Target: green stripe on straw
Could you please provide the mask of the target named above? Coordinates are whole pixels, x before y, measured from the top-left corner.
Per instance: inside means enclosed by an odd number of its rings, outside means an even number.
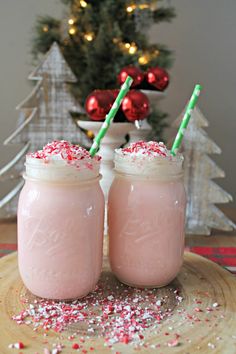
[[[102,140],[106,133],[119,108],[121,104],[123,99],[129,90],[133,80],[130,76],[127,76],[127,77],[120,90],[118,95],[111,108],[109,112],[106,116],[106,118],[102,126],[94,140],[89,152],[92,157],[94,156],[99,148],[101,140]]]
[[[180,146],[184,135],[185,129],[186,129],[188,124],[191,117],[192,112],[195,107],[199,96],[202,89],[202,86],[198,84],[195,87],[190,100],[188,104],[183,118],[178,130],[178,132],[174,141],[173,145],[171,149],[171,153],[174,157],[175,156]]]

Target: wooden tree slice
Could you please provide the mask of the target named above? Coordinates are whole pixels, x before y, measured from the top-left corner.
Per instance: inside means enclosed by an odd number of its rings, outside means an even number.
[[[125,353],[179,353],[183,354],[192,353],[223,353],[230,354],[236,353],[236,280],[231,274],[214,263],[192,253],[186,253],[183,267],[177,278],[169,286],[155,290],[162,296],[168,295],[167,307],[172,309],[173,315],[160,324],[155,330],[146,330],[145,337],[147,344],[147,348],[143,347],[137,349],[131,344],[115,344],[112,353],[118,352]],[[50,330],[47,337],[42,336],[42,331],[34,332],[31,325],[18,325],[10,318],[26,306],[19,299],[26,293],[31,302],[35,297],[26,290],[19,276],[17,265],[17,255],[15,253],[0,259],[0,354],[19,353],[16,349],[9,349],[8,344],[22,341],[26,346],[21,353],[43,353],[43,347],[52,348],[52,344],[58,342],[58,337],[67,346],[61,353],[76,353],[71,347],[72,343],[67,339],[70,334],[81,329],[81,323],[69,327],[62,335]],[[94,347],[96,353],[111,353],[111,349],[104,346],[104,340],[96,334],[84,344],[84,348]],[[101,281],[107,282],[110,288],[116,289],[118,282],[110,272],[107,259],[105,259]],[[180,295],[184,300],[177,306],[175,297],[170,289],[174,287],[180,289]],[[170,342],[174,338],[176,333],[180,334],[178,346],[169,346]]]

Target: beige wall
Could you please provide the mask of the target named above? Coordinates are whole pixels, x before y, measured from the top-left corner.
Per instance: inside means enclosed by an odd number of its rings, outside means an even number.
[[[17,119],[17,112],[15,109],[16,105],[22,101],[30,92],[32,88],[31,82],[26,79],[32,67],[31,46],[31,41],[32,29],[35,23],[36,16],[48,14],[60,18],[63,8],[59,0],[0,0],[0,168],[11,159],[19,148],[12,146],[5,147],[1,144],[15,128]],[[0,183],[0,198],[6,194],[6,189],[9,191],[14,183]]]
[[[236,76],[235,72],[236,62],[236,0],[197,0],[177,0],[172,2],[176,9],[178,17],[171,25],[163,24],[153,28],[150,35],[153,41],[157,40],[168,45],[174,49],[176,58],[175,65],[171,72],[171,84],[167,92],[167,97],[161,106],[170,112],[170,120],[174,119],[182,110],[188,98],[195,83],[199,82],[203,85],[204,89],[200,102],[200,107],[211,125],[207,131],[210,137],[222,148],[223,152],[221,156],[215,156],[214,160],[225,170],[227,178],[218,182],[236,198],[236,167],[234,161],[236,134]],[[14,130],[17,118],[15,107],[31,90],[30,84],[27,80],[27,76],[31,68],[30,42],[32,26],[35,22],[36,15],[45,14],[60,16],[63,8],[59,0],[0,0],[0,167],[10,160],[16,151],[16,146],[6,148],[1,145],[5,138]],[[0,196],[4,194],[1,183],[0,185]]]
[[[161,106],[170,112],[171,121],[181,112],[192,90],[195,83],[201,83],[204,88],[199,103],[200,108],[209,122],[208,134],[222,149],[222,155],[211,155],[217,163],[226,173],[226,178],[216,182],[234,196],[234,205],[236,206],[236,126],[236,0],[197,0],[176,0],[171,3],[175,5],[178,16],[171,25],[163,24],[153,28],[150,35],[153,41],[157,40],[167,45],[174,50],[176,59],[171,74],[171,83],[165,103]]]

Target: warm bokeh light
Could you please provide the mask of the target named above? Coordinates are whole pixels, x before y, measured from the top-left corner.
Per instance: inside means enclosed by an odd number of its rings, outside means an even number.
[[[76,32],[76,31],[75,27],[71,27],[68,32],[69,32],[70,35],[74,35]]]
[[[132,4],[128,6],[127,6],[126,10],[128,13],[132,13],[136,8],[140,8],[138,9],[143,10],[151,8],[149,4],[143,3],[144,4],[140,4],[138,5]]]
[[[92,32],[90,33],[86,33],[84,36],[84,38],[88,41],[92,41],[94,37],[93,33]]]
[[[83,0],[80,0],[80,3],[81,7],[85,8],[87,6],[87,2]]]
[[[43,27],[43,31],[46,32],[48,32],[49,28],[47,25],[44,25]]]
[[[113,43],[116,44],[120,41],[119,40],[118,38],[113,38]]]
[[[141,8],[141,10],[150,8],[149,4],[141,4],[137,7],[139,7],[140,10]]]
[[[128,50],[129,54],[131,54],[131,55],[136,53],[137,49],[138,49],[136,44],[135,43],[131,43],[131,44]]]
[[[131,43],[125,43],[124,47],[125,45],[125,48],[129,49],[131,45],[129,44]]]
[[[138,61],[140,65],[144,65],[148,64],[149,60],[148,56],[147,55],[143,55],[139,57]]]
[[[135,5],[129,5],[128,7],[127,5],[126,11],[129,13],[133,12],[136,7]]]
[[[71,25],[73,25],[75,21],[73,20],[75,19],[71,18],[68,20],[68,24]]]

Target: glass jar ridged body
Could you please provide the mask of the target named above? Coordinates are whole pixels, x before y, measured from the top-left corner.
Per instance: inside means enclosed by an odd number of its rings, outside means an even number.
[[[82,297],[94,289],[100,275],[102,264],[103,228],[104,218],[104,197],[99,184],[99,177],[78,181],[45,181],[26,177],[26,181],[20,195],[18,210],[18,260],[20,273],[25,286],[34,294],[41,297],[56,299],[72,299]]]
[[[159,165],[158,174],[132,175],[120,170],[116,175],[110,190],[108,206],[109,244],[109,257],[112,270],[119,280],[131,286],[144,287],[160,287],[166,285],[174,279],[179,271],[183,261],[185,212],[186,198],[181,173],[176,174],[166,175],[166,166]],[[168,172],[171,172],[172,166],[168,166]]]

